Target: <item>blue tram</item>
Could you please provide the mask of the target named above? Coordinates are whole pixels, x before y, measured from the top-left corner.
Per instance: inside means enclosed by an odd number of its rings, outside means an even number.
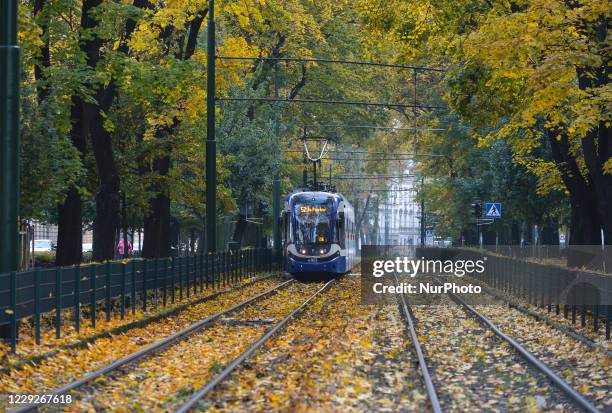
[[[295,275],[322,274],[342,274],[348,272],[356,265],[357,241],[354,209],[344,196],[338,193],[325,191],[295,191],[288,195],[283,214],[283,235],[284,241],[285,267],[288,272]]]

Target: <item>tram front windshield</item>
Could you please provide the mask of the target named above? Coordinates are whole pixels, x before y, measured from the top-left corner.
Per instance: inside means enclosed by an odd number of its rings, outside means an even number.
[[[294,207],[294,213],[296,225],[294,233],[295,237],[295,243],[299,245],[328,244],[331,242],[331,222],[332,200],[325,198],[318,198],[310,196],[302,196],[295,200]]]

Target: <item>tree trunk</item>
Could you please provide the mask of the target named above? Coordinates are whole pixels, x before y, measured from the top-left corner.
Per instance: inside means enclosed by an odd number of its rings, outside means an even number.
[[[68,190],[66,198],[63,203],[58,205],[58,239],[56,253],[56,266],[64,266],[78,264],[82,261],[82,211],[81,198],[77,188],[73,186]],[[71,141],[74,146],[80,153],[82,158],[85,151],[85,142],[82,119],[82,103],[81,99],[73,96],[72,101],[71,116],[72,128],[70,134]]]
[[[520,228],[519,224],[520,223],[515,220],[513,220],[511,226],[511,240],[510,244],[513,245],[520,245]]]
[[[162,183],[157,183],[150,189],[158,194],[150,200],[150,210],[144,219],[144,229],[145,237],[142,255],[147,258],[166,257],[170,255],[171,246],[170,227],[171,216],[170,213],[171,202],[167,194],[167,191]],[[166,176],[169,170],[170,163],[170,159],[167,155],[166,157],[155,159],[153,163],[153,170],[161,176]]]
[[[571,248],[576,246],[595,245],[601,244],[601,231],[602,227],[601,214],[601,206],[609,204],[609,200],[598,202],[598,195],[605,192],[605,188],[597,190],[597,179],[591,171],[585,178],[582,174],[575,159],[570,151],[567,136],[561,134],[558,141],[551,133],[550,140],[552,154],[561,173],[562,179],[570,194],[571,215],[569,249],[567,261],[568,266],[581,267],[590,263],[590,258],[583,253],[580,248]],[[586,164],[592,163],[591,155],[585,154]],[[585,152],[591,151],[590,143],[586,143]],[[603,220],[609,220],[606,216]]]
[[[559,245],[559,239],[558,220],[555,218],[547,218],[542,225],[542,229],[541,236],[542,245]]]
[[[144,228],[145,238],[142,252],[142,256],[146,258],[165,257],[170,256],[170,246],[171,242],[170,235],[170,199],[164,194],[160,193],[150,201],[151,212],[144,218]]]
[[[96,195],[96,214],[93,227],[93,260],[98,261],[110,260],[114,258],[117,243],[116,234],[120,221],[120,180],[113,153],[111,135],[104,129],[100,106],[87,104],[87,110],[93,112],[90,118],[90,137],[93,151],[96,161],[99,183]]]
[[[76,187],[71,187],[68,192],[63,204],[58,204],[58,233],[56,254],[56,258],[55,262],[57,266],[64,266],[78,264],[82,261],[82,242],[81,199]]]

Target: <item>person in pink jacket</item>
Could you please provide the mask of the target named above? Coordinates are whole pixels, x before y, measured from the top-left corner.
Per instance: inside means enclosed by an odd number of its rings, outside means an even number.
[[[117,250],[122,258],[124,255],[124,243],[123,239],[121,239],[118,244]],[[132,255],[133,250],[132,245],[130,241],[129,240],[127,244],[128,248],[128,255]]]

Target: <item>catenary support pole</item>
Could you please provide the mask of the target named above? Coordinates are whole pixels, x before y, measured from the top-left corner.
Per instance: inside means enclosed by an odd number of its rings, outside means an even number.
[[[17,44],[17,0],[0,0],[0,170],[0,273],[10,272],[18,269],[19,261],[18,215],[19,211],[19,60],[19,48]]]
[[[273,181],[273,237],[274,259],[275,263],[279,261],[281,256],[281,235],[279,222],[281,213],[280,211],[281,197],[281,184],[280,180],[281,154],[279,153],[278,163],[275,167],[275,173]],[[280,114],[280,106],[277,101],[274,108],[275,134],[278,142],[279,148],[281,147]],[[279,98],[280,81],[278,65],[275,65],[274,84],[275,99]]]
[[[206,245],[209,252],[216,252],[216,183],[217,179],[216,172],[216,151],[215,128],[215,91],[216,87],[215,82],[215,32],[214,9],[214,0],[209,0],[208,13],[207,44],[207,128],[206,151],[206,223]]]

